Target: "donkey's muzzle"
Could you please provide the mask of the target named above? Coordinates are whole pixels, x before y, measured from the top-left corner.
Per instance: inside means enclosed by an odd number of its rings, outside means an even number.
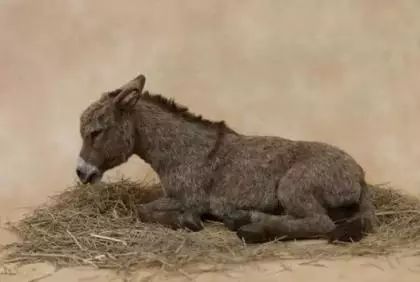
[[[102,175],[100,171],[94,166],[86,162],[82,159],[79,159],[77,164],[76,173],[78,177],[83,184],[91,183],[91,184],[96,182],[100,180]]]
[[[76,173],[78,177],[83,184],[92,183],[94,183],[97,178],[99,177],[99,174],[94,173],[86,173],[79,169],[76,169]]]

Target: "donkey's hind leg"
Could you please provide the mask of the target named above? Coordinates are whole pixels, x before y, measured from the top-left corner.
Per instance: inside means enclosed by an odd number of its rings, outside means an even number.
[[[165,197],[163,197],[156,200],[146,204],[139,205],[138,210],[138,216],[142,222],[158,223],[167,227],[174,229],[187,228],[193,231],[198,231],[204,228],[199,214],[193,210],[187,209],[178,201],[176,199]]]
[[[363,236],[363,231],[360,217],[337,226],[328,215],[326,208],[320,201],[326,202],[325,194],[327,195],[329,202],[338,207],[358,203],[360,198],[360,186],[350,186],[345,179],[335,178],[329,175],[329,169],[319,165],[300,163],[290,169],[286,175],[282,178],[277,189],[277,196],[280,203],[285,212],[286,216],[270,215],[255,211],[251,213],[251,224],[242,226],[238,231],[238,235],[246,241],[253,242],[260,242],[272,240],[275,238],[282,238],[288,240],[314,238],[327,238],[331,241],[337,240],[344,241],[359,241]],[[331,178],[335,180],[335,183],[330,183]]]
[[[335,229],[335,225],[327,215],[319,214],[304,218],[296,218],[289,215],[277,216],[254,211],[251,215],[251,219],[252,223],[242,226],[237,232],[238,236],[248,243],[258,243],[270,241],[275,239],[282,240],[287,240],[319,238],[327,238],[329,233]]]
[[[239,237],[250,243],[255,243],[269,241],[274,239],[287,240],[301,239],[320,238],[327,237],[329,233],[335,229],[335,225],[328,215],[326,210],[312,193],[312,180],[305,177],[305,172],[298,168],[291,170],[282,180],[279,184],[277,195],[280,204],[284,209],[286,215],[272,215],[256,211],[251,212],[251,224],[242,226],[237,232]]]

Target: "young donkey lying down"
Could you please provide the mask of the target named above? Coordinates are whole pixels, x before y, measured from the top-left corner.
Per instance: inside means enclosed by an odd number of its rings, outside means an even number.
[[[172,228],[186,228],[195,231],[203,229],[201,220],[208,217],[222,221],[248,243],[266,242],[275,239],[284,240],[314,238],[325,238],[331,241],[357,241],[374,228],[376,220],[374,208],[370,199],[362,168],[347,154],[339,149],[324,143],[296,141],[275,137],[247,136],[237,133],[221,122],[213,122],[194,115],[186,108],[161,96],[143,92],[145,77],[140,75],[117,90],[103,94],[101,98],[89,106],[82,115],[80,128],[83,142],[76,173],[83,183],[93,183],[100,180],[104,172],[125,162],[131,155],[136,154],[151,166],[158,173],[164,192],[164,197],[138,207],[138,215],[142,221],[161,223]]]

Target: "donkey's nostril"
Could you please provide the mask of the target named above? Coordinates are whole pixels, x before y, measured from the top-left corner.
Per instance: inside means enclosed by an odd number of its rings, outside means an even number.
[[[82,171],[81,169],[77,168],[76,171],[76,173],[79,178],[79,179],[84,180],[85,176],[85,175]]]

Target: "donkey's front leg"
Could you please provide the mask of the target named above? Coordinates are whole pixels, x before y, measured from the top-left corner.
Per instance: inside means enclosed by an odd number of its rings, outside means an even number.
[[[235,210],[223,216],[223,222],[226,227],[230,230],[232,231],[236,231],[241,227],[250,223],[252,223],[251,218],[251,211],[245,210]]]
[[[180,202],[175,199],[166,197],[162,197],[152,202],[138,206],[138,215],[141,221],[146,222],[154,223],[158,223],[170,228],[175,229],[183,228],[187,228],[193,231],[198,231],[204,228],[199,213],[195,211],[190,209],[186,209]]]

